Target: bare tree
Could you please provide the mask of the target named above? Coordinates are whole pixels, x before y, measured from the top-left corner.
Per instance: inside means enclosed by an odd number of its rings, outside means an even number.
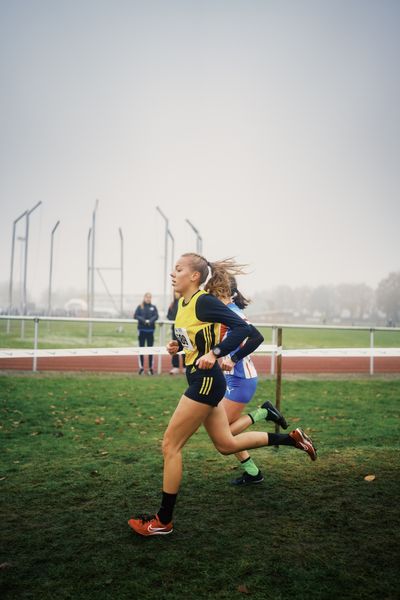
[[[376,294],[378,307],[385,313],[389,323],[394,324],[400,320],[400,271],[391,273],[379,283]]]
[[[373,289],[363,283],[359,284],[342,284],[337,287],[338,303],[339,301],[340,313],[344,310],[348,311],[351,319],[362,319],[365,314],[371,314],[373,302]]]

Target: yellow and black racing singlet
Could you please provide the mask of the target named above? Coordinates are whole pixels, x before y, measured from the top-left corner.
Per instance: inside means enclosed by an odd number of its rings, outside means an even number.
[[[196,305],[200,297],[208,293],[202,290],[198,290],[192,297],[186,305],[183,298],[179,299],[178,309],[175,321],[175,334],[178,340],[182,344],[185,354],[185,360],[186,366],[193,365],[197,359],[210,351],[220,340],[220,324],[201,321],[196,314]]]

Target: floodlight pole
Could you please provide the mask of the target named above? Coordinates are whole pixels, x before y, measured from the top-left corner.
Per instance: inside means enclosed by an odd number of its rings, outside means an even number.
[[[28,256],[29,232],[29,220],[31,213],[43,203],[40,200],[33,208],[26,212],[26,222],[25,245],[24,272],[23,287],[23,315],[25,316],[27,313],[27,278]],[[25,322],[23,319],[21,322],[21,339],[25,338],[24,337],[24,330]]]
[[[17,236],[16,240],[21,242],[21,248],[21,249],[19,253],[20,257],[19,279],[19,311],[21,315],[23,311],[22,289],[23,273],[23,259],[24,249],[22,245],[25,241],[25,237]]]
[[[48,315],[51,316],[51,304],[52,286],[52,282],[53,260],[53,254],[54,234],[55,232],[60,223],[59,219],[53,229],[51,233],[51,237],[50,258],[49,281],[48,307]]]
[[[92,216],[91,241],[91,262],[90,285],[90,298],[89,317],[93,317],[94,315],[95,288],[95,283],[94,285],[95,277],[95,238],[96,218],[96,214],[98,207],[99,201],[100,200],[96,199],[95,207]],[[88,325],[89,339],[90,344],[92,340],[92,330],[93,324],[90,320]]]
[[[196,234],[196,250],[197,254],[202,255],[202,247],[203,241],[199,231],[191,222],[189,219],[185,219],[188,224]]]
[[[96,226],[96,214],[98,207],[98,203],[100,202],[96,199],[95,207],[93,212],[92,219],[92,225],[91,248],[91,281],[91,316],[94,317],[95,289],[95,248]]]
[[[119,227],[120,243],[120,272],[121,270],[120,277],[120,317],[123,318],[123,283],[124,285],[123,276],[123,270],[124,248],[124,240],[121,227]]]
[[[164,252],[164,287],[163,298],[164,318],[168,310],[167,309],[167,274],[168,266],[167,268],[168,250],[169,223],[168,219],[162,211],[158,205],[156,209],[165,221],[165,229]]]
[[[18,217],[13,222],[12,244],[11,251],[11,263],[9,285],[9,294],[8,313],[10,314],[12,313],[13,293],[13,276],[14,262],[15,246],[16,224],[27,214],[27,210]],[[7,333],[10,333],[10,319],[7,322]]]
[[[89,316],[90,296],[90,254],[91,234],[92,230],[93,229],[89,228],[87,240],[87,285],[86,289],[87,291],[87,316]]]
[[[173,271],[175,266],[174,261],[175,245],[175,241],[174,237],[171,232],[169,228],[168,231],[168,236],[170,237],[171,241],[171,272]]]

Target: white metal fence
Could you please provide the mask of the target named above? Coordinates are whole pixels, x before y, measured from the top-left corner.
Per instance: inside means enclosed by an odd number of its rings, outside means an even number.
[[[369,370],[371,376],[374,372],[374,357],[400,357],[400,348],[376,348],[374,344],[374,332],[379,331],[400,332],[400,328],[377,327],[281,324],[259,322],[253,324],[258,328],[262,327],[271,329],[271,344],[262,344],[255,353],[271,354],[271,375],[275,374],[275,358],[279,356],[292,357],[370,357]],[[135,321],[130,319],[79,318],[71,317],[15,316],[0,315],[0,321],[31,321],[34,325],[33,345],[32,349],[18,349],[6,348],[0,349],[0,369],[1,367],[1,359],[20,358],[32,358],[32,370],[37,371],[37,359],[42,357],[101,356],[124,356],[144,354],[152,354],[158,357],[157,369],[160,374],[162,370],[162,356],[168,356],[165,346],[167,339],[167,333],[173,322],[166,320],[157,321],[159,346],[141,348],[135,347],[128,347],[53,349],[39,349],[40,331],[40,323],[51,322],[116,324],[120,326],[126,324],[133,325]],[[370,347],[364,348],[343,348],[283,349],[281,345],[277,344],[278,330],[284,331],[286,329],[319,330],[349,330],[369,332]]]

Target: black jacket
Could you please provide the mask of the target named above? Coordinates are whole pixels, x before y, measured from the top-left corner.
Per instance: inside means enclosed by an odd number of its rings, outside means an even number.
[[[173,301],[168,308],[167,317],[168,320],[175,321],[178,309],[179,299],[174,299]],[[175,334],[175,328],[173,323],[171,327],[172,335],[173,339],[176,339]]]
[[[150,303],[144,303],[142,308],[140,304],[136,309],[133,318],[138,320],[138,330],[150,332],[155,330],[155,323],[159,317],[158,312],[156,306]]]
[[[174,321],[176,317],[177,311],[178,309],[179,299],[174,299],[172,303],[170,305],[168,309],[167,318],[169,320]]]

